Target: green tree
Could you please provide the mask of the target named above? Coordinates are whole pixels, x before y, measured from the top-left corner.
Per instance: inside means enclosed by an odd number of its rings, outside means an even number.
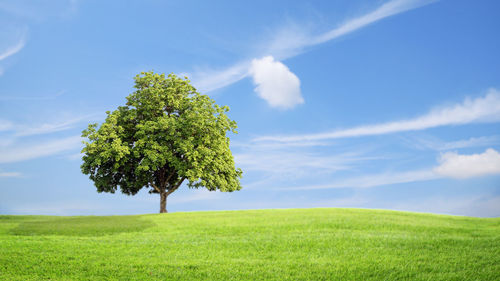
[[[167,197],[176,190],[187,179],[189,188],[197,188],[204,187],[211,191],[218,190],[228,192],[242,189],[239,181],[243,172],[236,168],[229,146],[229,138],[225,135],[229,131],[236,133],[236,122],[229,119],[225,113],[230,109],[226,106],[219,106],[206,95],[199,94],[187,78],[183,79],[171,73],[167,76],[150,72],[143,72],[135,77],[135,92],[128,96],[126,105],[112,112],[106,111],[107,116],[103,125],[91,124],[81,133],[88,140],[84,141],[82,171],[94,182],[98,192],[107,192],[114,193],[119,187],[124,194],[133,195],[143,188],[148,188],[150,193],[160,194],[160,213],[166,213]]]

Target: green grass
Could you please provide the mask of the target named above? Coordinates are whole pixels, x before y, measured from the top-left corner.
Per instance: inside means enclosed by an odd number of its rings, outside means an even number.
[[[345,209],[290,209],[286,210],[265,210],[175,213],[159,215],[96,217],[0,216],[0,280],[434,280],[500,280],[500,219],[487,219],[373,210]]]

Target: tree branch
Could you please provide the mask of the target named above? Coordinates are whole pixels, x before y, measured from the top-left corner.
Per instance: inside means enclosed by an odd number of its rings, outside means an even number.
[[[154,188],[157,192],[161,194],[161,190],[154,184],[152,183],[154,182],[150,182],[150,184],[153,188],[154,186]]]
[[[172,193],[177,189],[179,188],[179,187],[185,179],[185,177],[183,177],[173,188],[168,190],[167,192],[167,196]]]
[[[175,174],[175,170],[173,171],[172,172],[168,177],[165,182],[167,185],[174,174]]]

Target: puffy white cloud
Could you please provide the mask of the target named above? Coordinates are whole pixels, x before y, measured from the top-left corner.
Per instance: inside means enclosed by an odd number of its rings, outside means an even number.
[[[255,59],[252,61],[249,73],[250,73],[256,86],[255,90],[261,98],[267,101],[270,106],[285,109],[290,109],[304,102],[300,89],[300,80],[295,74],[291,72],[287,66],[280,62],[275,60],[272,56],[267,56],[260,59]]]
[[[439,160],[440,165],[434,169],[434,172],[442,176],[461,179],[485,175],[492,174],[500,174],[500,153],[491,148],[480,154],[462,155],[455,152],[449,152],[442,154]]]
[[[495,89],[490,89],[485,96],[478,97],[474,99],[467,98],[461,103],[432,110],[426,114],[417,117],[412,119],[402,120],[376,124],[360,126],[346,129],[320,133],[289,136],[266,136],[255,139],[257,141],[266,141],[289,142],[306,141],[332,139],[386,134],[400,132],[421,130],[443,126],[467,124],[471,123],[492,122],[496,122],[500,121],[500,92]]]

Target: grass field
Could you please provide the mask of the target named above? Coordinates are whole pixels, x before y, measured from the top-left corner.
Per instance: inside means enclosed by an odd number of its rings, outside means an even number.
[[[0,216],[0,280],[380,280],[500,280],[500,219],[487,219],[373,210],[345,209],[291,209],[287,210],[262,210],[176,213],[134,216],[82,217],[24,216]]]

